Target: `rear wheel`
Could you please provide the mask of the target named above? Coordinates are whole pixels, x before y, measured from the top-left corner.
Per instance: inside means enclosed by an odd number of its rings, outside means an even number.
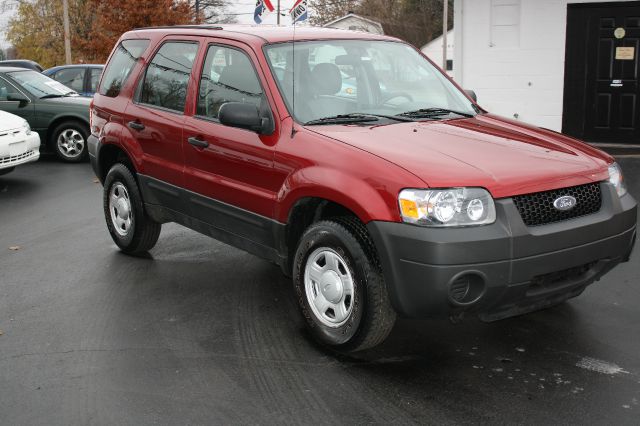
[[[103,197],[104,212],[108,230],[113,240],[123,252],[131,254],[138,254],[146,252],[155,246],[161,232],[161,225],[150,218],[146,213],[137,183],[131,172],[125,165],[118,163],[111,167],[105,179]]]
[[[87,141],[89,131],[86,125],[79,122],[70,120],[60,123],[52,132],[51,146],[58,158],[66,162],[80,162],[85,160],[88,156]]]
[[[301,312],[313,336],[322,343],[341,352],[353,352],[370,348],[379,344],[387,337],[395,322],[396,315],[390,304],[386,287],[374,246],[363,224],[355,218],[344,217],[315,223],[303,234],[295,256],[293,278],[294,289]]]

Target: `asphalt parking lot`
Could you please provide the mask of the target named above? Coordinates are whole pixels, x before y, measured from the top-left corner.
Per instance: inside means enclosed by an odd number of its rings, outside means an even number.
[[[459,325],[436,321],[399,320],[390,338],[378,349],[350,357],[337,357],[314,344],[305,333],[291,296],[290,285],[276,266],[178,226],[165,224],[159,242],[148,258],[133,258],[119,253],[106,231],[102,211],[101,190],[88,164],[68,165],[47,158],[0,178],[0,425],[264,424],[505,424],[638,424],[640,414],[640,250],[636,250],[630,263],[623,264],[569,303],[541,312],[486,325],[471,317]],[[640,159],[624,158],[620,160],[631,192],[640,199]]]

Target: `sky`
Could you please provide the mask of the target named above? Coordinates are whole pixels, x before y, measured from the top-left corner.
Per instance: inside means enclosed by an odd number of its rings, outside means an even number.
[[[5,36],[6,27],[10,18],[15,14],[15,9],[8,10],[4,11],[5,10],[0,9],[0,48],[5,48],[9,47],[6,41]],[[242,0],[245,1],[247,0]]]

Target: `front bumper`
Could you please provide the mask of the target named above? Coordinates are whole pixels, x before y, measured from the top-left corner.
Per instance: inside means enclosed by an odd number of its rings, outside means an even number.
[[[367,226],[370,234],[375,242],[393,306],[399,314],[409,317],[445,317],[467,311],[478,313],[483,320],[495,320],[544,308],[580,294],[586,286],[594,282],[620,262],[628,260],[636,238],[637,204],[630,194],[618,198],[613,185],[601,182],[602,196],[602,207],[597,213],[547,225],[527,227],[511,199],[496,199],[497,220],[494,224],[476,227],[439,229],[422,227],[401,223],[372,221]]]
[[[36,132],[33,132],[29,135],[25,135],[24,139],[15,141],[11,143],[3,144],[0,147],[0,169],[12,168],[19,165],[38,160],[40,156],[40,138]]]

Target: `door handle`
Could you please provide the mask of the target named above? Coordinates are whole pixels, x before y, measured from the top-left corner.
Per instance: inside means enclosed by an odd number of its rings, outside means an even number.
[[[201,148],[205,148],[209,146],[209,144],[207,141],[199,139],[196,137],[189,137],[188,140],[189,144],[193,145],[193,146]]]
[[[132,121],[128,122],[128,126],[133,129],[136,130],[140,131],[145,129],[145,126],[140,121],[136,120],[134,121]]]

